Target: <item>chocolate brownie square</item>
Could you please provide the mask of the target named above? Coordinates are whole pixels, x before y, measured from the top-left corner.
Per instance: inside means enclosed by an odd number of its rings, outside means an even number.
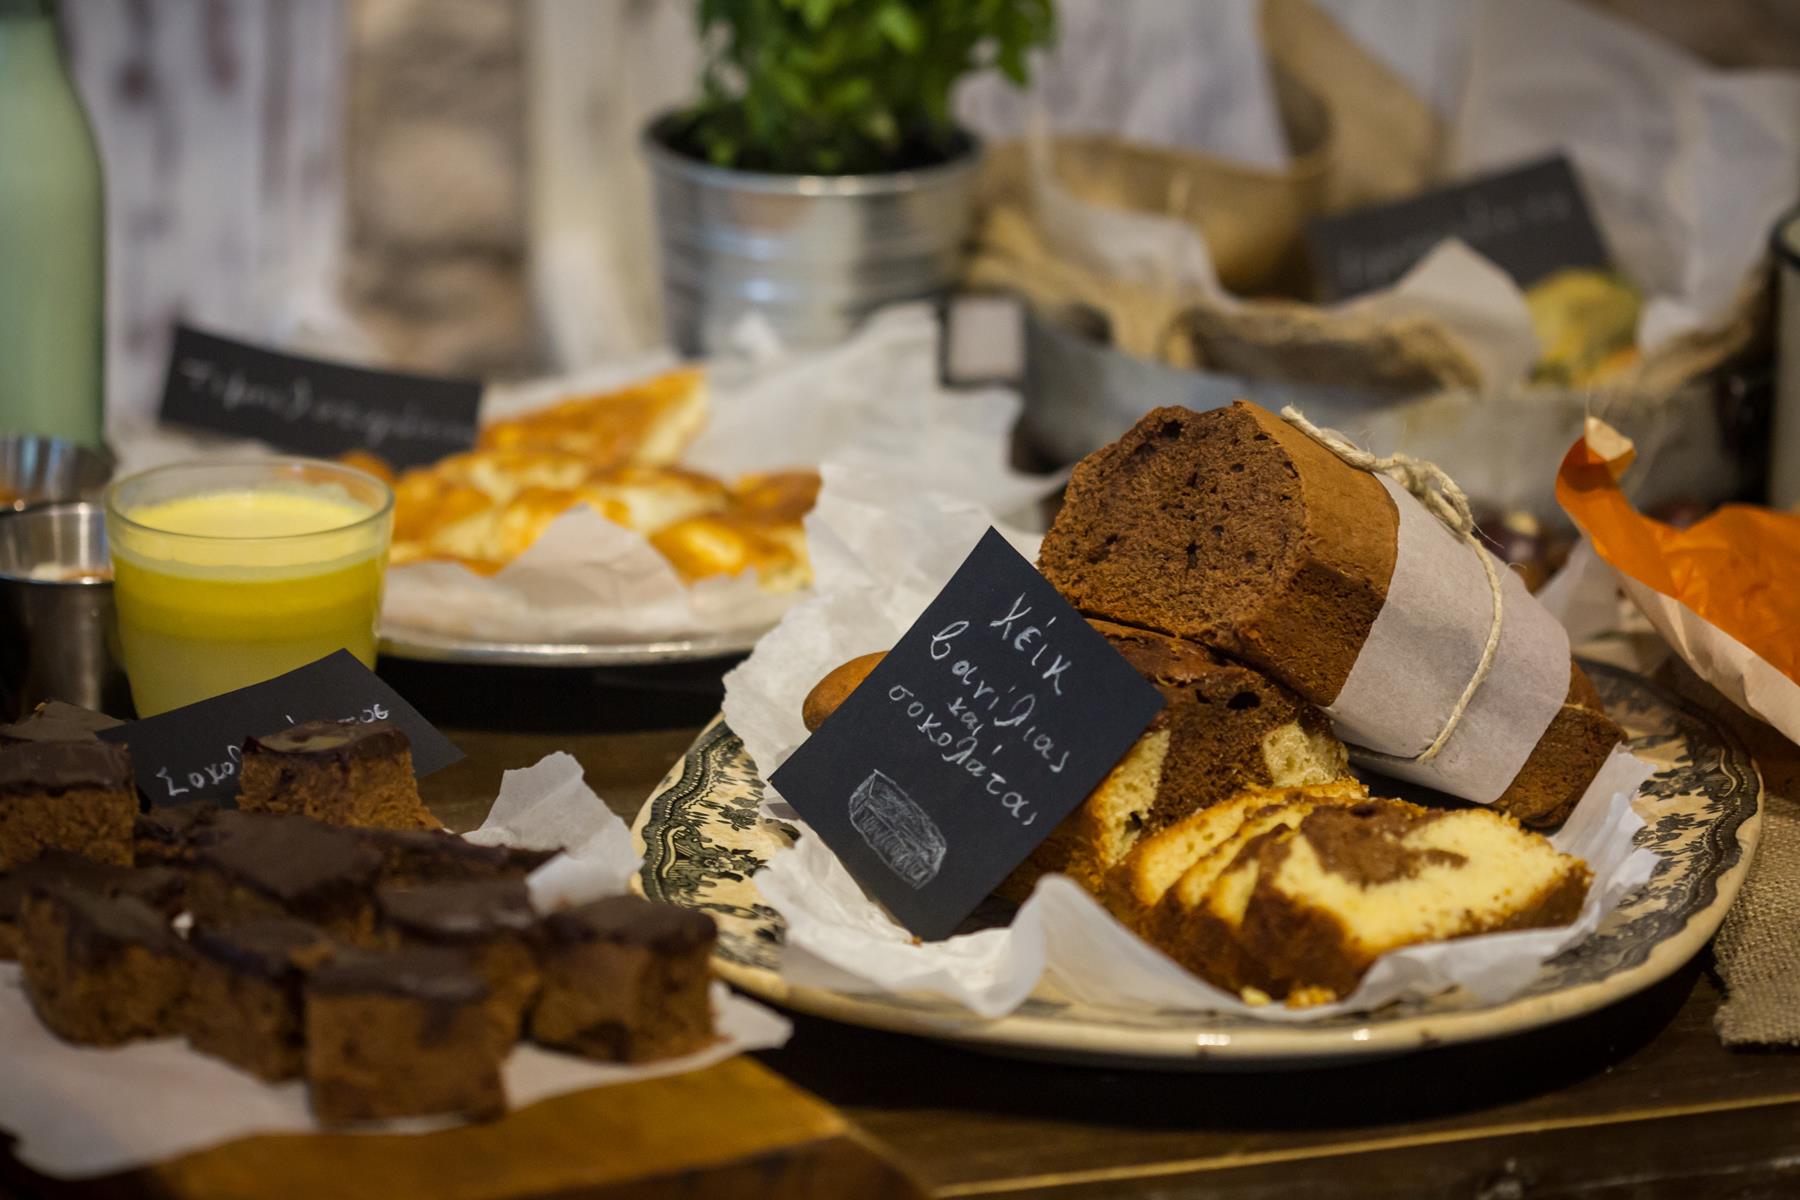
[[[417,788],[407,735],[397,726],[383,721],[364,724],[311,721],[267,736],[247,738],[243,748],[238,806],[242,811],[302,815],[337,825],[378,828],[427,829],[441,826],[421,801]]]
[[[641,1061],[689,1054],[714,1040],[710,995],[710,958],[717,935],[712,918],[691,910],[622,895],[546,916],[539,962],[543,981],[530,1020],[530,1037],[541,1044],[599,1059],[615,1061]]]
[[[226,811],[214,816],[209,837],[196,848],[188,888],[189,904],[197,920],[217,925],[254,917],[290,916],[319,925],[338,938],[355,943],[367,942],[373,933],[372,889],[381,865],[380,855],[360,842],[351,832],[296,815],[257,815]]]
[[[194,953],[194,967],[186,1034],[193,1048],[220,1058],[266,1080],[276,1081],[300,1075],[304,1057],[303,984],[305,972],[328,959],[334,946],[320,928],[289,917],[255,919],[223,926],[195,925],[187,940]]]
[[[0,870],[21,865],[52,849],[71,851],[102,863],[129,865],[133,862],[132,825],[138,806],[129,753],[124,746],[98,741],[16,741],[0,744]]]
[[[181,1032],[192,973],[190,948],[171,930],[167,916],[135,896],[104,894],[67,881],[31,883],[20,908],[20,955],[26,992],[42,1022],[62,1039],[83,1044],[114,1045],[134,1038],[171,1036]]]
[[[487,985],[509,1038],[517,1038],[538,985],[538,970],[531,940],[539,922],[524,882],[517,878],[432,884],[411,888],[385,886],[377,890],[377,918],[383,930],[397,943],[445,947],[465,951]]]
[[[359,829],[358,837],[383,855],[382,883],[400,886],[524,877],[561,852],[481,845],[444,830]]]
[[[306,1071],[313,1111],[327,1125],[400,1117],[448,1113],[481,1120],[502,1115],[507,1105],[500,1067],[514,1042],[494,1015],[490,993],[466,955],[447,949],[415,947],[384,952],[345,950],[311,973],[305,986]]]
[[[137,864],[184,864],[193,861],[196,848],[217,836],[220,831],[215,819],[224,811],[210,801],[197,801],[182,804],[157,806],[138,814],[133,823],[134,856]]]
[[[125,722],[99,712],[61,701],[51,700],[39,704],[32,713],[17,722],[0,725],[0,744],[33,741],[79,741],[96,740],[100,731],[119,726]]]
[[[0,961],[19,958],[19,914],[28,891],[34,882],[44,884],[63,882],[105,895],[128,895],[138,898],[170,918],[182,908],[182,879],[177,873],[159,868],[133,869],[97,863],[66,851],[51,851],[12,872],[0,874]]]

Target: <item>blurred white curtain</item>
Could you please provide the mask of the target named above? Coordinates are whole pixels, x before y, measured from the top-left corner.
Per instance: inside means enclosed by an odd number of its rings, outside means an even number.
[[[526,53],[530,147],[531,288],[550,363],[572,371],[662,343],[649,176],[637,145],[648,118],[693,96],[699,59],[690,3],[667,0],[531,0]]]
[[[83,0],[61,6],[75,78],[96,130],[107,181],[108,424],[137,423],[153,411],[162,391],[171,321],[179,317],[246,336],[292,341],[308,330],[342,326],[334,295],[343,237],[344,9],[340,0],[236,0],[230,3],[149,3],[126,0]]]

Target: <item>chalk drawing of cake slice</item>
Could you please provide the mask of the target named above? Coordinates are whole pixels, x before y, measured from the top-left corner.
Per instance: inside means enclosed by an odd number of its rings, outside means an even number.
[[[946,853],[945,838],[927,813],[892,779],[876,769],[853,792],[848,805],[849,820],[864,840],[892,871],[916,890],[931,882],[939,872]]]

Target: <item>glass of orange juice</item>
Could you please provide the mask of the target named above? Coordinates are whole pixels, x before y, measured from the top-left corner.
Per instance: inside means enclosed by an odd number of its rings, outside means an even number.
[[[244,463],[189,463],[155,468],[117,481],[107,490],[106,513],[122,658],[139,716],[150,716],[268,679],[345,648],[372,668],[376,652],[376,626],[393,517],[393,494],[383,482],[360,471],[323,461],[275,458]]]

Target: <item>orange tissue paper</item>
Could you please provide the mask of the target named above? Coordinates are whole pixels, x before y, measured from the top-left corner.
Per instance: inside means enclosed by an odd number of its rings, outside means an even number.
[[[1595,417],[1588,419],[1584,438],[1573,445],[1562,462],[1556,484],[1558,501],[1589,538],[1597,555],[1617,570],[1622,588],[1690,667],[1735,703],[1800,742],[1800,515],[1747,505],[1728,504],[1687,529],[1678,529],[1635,512],[1617,484],[1635,455],[1631,441]]]

